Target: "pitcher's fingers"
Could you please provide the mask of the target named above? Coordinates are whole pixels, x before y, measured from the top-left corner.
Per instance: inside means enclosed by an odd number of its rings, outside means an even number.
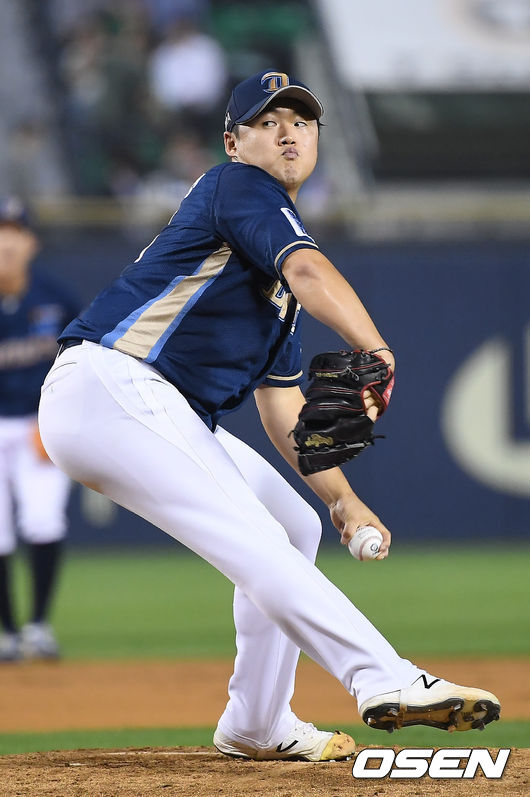
[[[383,541],[380,547],[380,551],[376,559],[383,559],[388,556],[389,550],[391,543],[391,534],[389,530],[380,522],[379,523],[378,528],[383,536]]]

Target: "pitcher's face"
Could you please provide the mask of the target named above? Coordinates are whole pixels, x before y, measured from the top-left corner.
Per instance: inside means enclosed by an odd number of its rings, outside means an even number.
[[[225,133],[225,146],[227,154],[236,161],[260,167],[278,180],[294,200],[299,189],[315,168],[318,154],[318,122],[301,102],[286,99],[279,101],[279,105],[268,108],[247,124],[238,125],[238,133]]]

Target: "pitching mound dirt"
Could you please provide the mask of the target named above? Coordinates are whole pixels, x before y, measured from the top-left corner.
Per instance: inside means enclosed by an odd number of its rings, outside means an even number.
[[[6,664],[1,668],[0,689],[0,709],[2,732],[51,731],[78,729],[215,726],[227,702],[227,684],[234,664],[230,661],[107,661],[93,662],[67,661],[56,663]],[[455,682],[481,686],[495,693],[502,702],[502,720],[530,718],[530,688],[528,678],[529,659],[503,659],[477,660],[426,660],[419,663],[429,671]],[[355,704],[338,682],[311,661],[303,660],[298,670],[293,708],[300,717],[318,724],[348,725],[359,721]]]
[[[174,748],[166,749],[94,750],[7,756],[0,759],[0,794],[12,797],[141,797],[147,795],[162,795],[168,797],[247,797],[254,795],[261,797],[415,797],[425,797],[461,795],[525,797],[529,794],[528,770],[530,759],[530,750],[513,750],[501,780],[487,780],[480,771],[473,780],[431,780],[428,776],[417,780],[353,780],[351,762],[313,764],[300,762],[256,762],[231,760],[208,748]]]

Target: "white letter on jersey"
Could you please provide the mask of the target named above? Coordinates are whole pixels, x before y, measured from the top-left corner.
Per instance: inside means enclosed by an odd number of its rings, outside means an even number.
[[[293,228],[298,237],[307,237],[313,240],[308,234],[304,228],[301,222],[293,211],[286,207],[282,207],[281,211],[285,216]]]

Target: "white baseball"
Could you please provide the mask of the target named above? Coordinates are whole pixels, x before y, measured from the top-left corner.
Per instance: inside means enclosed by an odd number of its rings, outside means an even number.
[[[381,545],[383,541],[383,536],[374,526],[360,526],[351,539],[348,544],[348,549],[353,557],[361,561],[374,559],[378,556]]]

